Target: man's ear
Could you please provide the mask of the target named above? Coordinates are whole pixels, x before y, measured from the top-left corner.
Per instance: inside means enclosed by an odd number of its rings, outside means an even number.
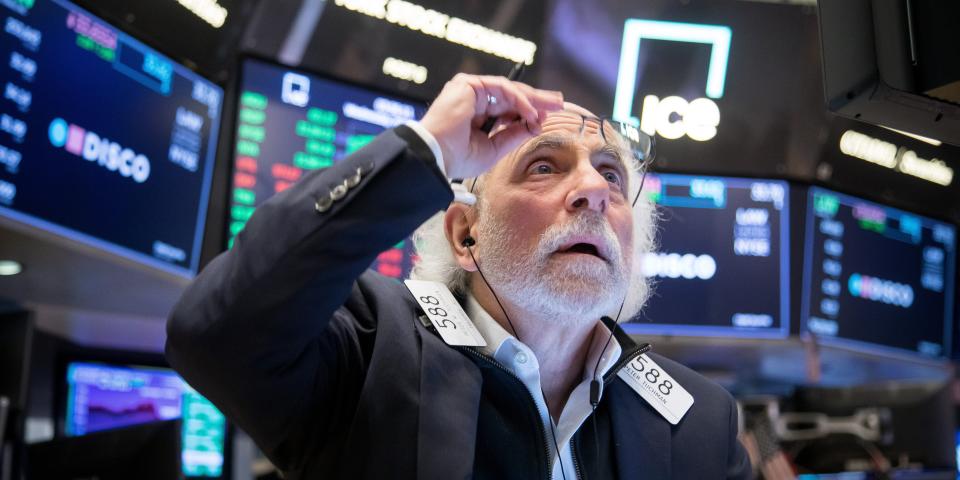
[[[476,220],[475,208],[455,201],[447,208],[444,218],[444,233],[450,244],[454,258],[463,269],[470,272],[476,271],[477,267],[468,248],[474,248],[476,235],[473,226]]]

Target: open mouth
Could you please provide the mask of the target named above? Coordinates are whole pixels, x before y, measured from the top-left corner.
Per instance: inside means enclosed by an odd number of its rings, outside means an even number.
[[[600,250],[595,244],[584,242],[577,242],[563,247],[558,250],[558,253],[573,254],[584,254],[593,256],[602,260],[606,261],[605,257]]]

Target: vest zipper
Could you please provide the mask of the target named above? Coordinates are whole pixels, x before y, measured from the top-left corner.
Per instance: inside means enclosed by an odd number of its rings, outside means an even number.
[[[541,413],[533,395],[526,387],[520,378],[493,358],[482,353],[473,348],[467,347],[458,347],[452,348],[466,352],[483,360],[488,362],[506,373],[520,383],[536,410],[541,420],[536,422],[543,442],[545,457],[547,460],[547,480],[552,480],[552,469],[550,465],[550,461],[552,454],[547,438],[546,430],[543,424]],[[561,461],[559,457],[557,461]]]
[[[578,460],[577,450],[574,441],[575,436],[570,439],[571,456],[575,469],[575,473],[576,479],[580,480],[584,479],[579,461]],[[595,413],[591,413],[592,416]]]

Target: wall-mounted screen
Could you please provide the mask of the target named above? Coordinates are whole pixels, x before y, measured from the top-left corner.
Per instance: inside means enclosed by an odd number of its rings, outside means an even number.
[[[229,235],[230,244],[257,207],[271,196],[287,188],[307,172],[331,166],[340,159],[364,146],[382,131],[410,120],[420,119],[425,110],[424,105],[418,102],[282,67],[257,60],[244,61],[236,130],[236,139],[230,208]],[[409,239],[380,254],[371,268],[387,276],[398,278],[406,277],[412,267],[413,244]]]
[[[182,418],[182,471],[188,477],[220,477],[223,473],[226,432],[226,420],[222,413],[171,370],[162,368],[112,365],[96,363],[72,362],[67,367],[67,391],[64,433],[69,436],[77,436],[99,431],[150,422]]]
[[[222,89],[71,3],[63,0],[0,1],[0,83],[4,95],[0,101],[0,214],[187,277],[197,271],[220,116]]]
[[[457,2],[438,0],[389,0],[375,1],[337,0],[322,3],[302,2],[282,3],[261,1],[259,9],[269,21],[250,21],[247,38],[256,38],[255,42],[245,42],[247,51],[266,58],[275,58],[285,65],[297,65],[311,71],[326,72],[336,77],[392,91],[406,92],[417,97],[433,98],[457,72],[504,76],[517,61],[525,61],[530,68],[524,79],[533,81],[544,47],[541,43],[545,11],[549,2],[518,2],[511,0],[492,0]]]
[[[872,349],[918,353],[930,357],[949,356],[953,309],[956,229],[953,225],[822,188],[812,187],[808,195],[805,248],[802,320],[805,329],[825,341]]]
[[[653,286],[653,295],[638,318],[623,326],[631,333],[648,334],[711,336],[786,337],[789,330],[789,188],[787,182],[775,180],[664,174],[648,174],[643,187],[647,195],[657,204],[659,213],[657,250],[646,255],[642,267]]]

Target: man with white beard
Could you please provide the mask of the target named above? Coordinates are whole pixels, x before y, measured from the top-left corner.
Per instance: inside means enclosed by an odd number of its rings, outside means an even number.
[[[248,433],[288,478],[520,478],[748,478],[751,468],[737,437],[737,407],[722,388],[630,339],[615,323],[636,315],[648,293],[638,260],[651,246],[652,206],[639,196],[641,162],[628,137],[584,109],[563,102],[561,95],[502,78],[459,74],[447,84],[422,120],[386,131],[372,143],[329,169],[315,172],[259,208],[231,249],[210,263],[180,300],[168,324],[167,359],[186,379]],[[365,270],[381,250],[401,240],[427,219],[416,235],[419,260],[407,286]],[[455,194],[447,178],[468,178]],[[491,134],[482,127],[491,118],[498,118]]]

